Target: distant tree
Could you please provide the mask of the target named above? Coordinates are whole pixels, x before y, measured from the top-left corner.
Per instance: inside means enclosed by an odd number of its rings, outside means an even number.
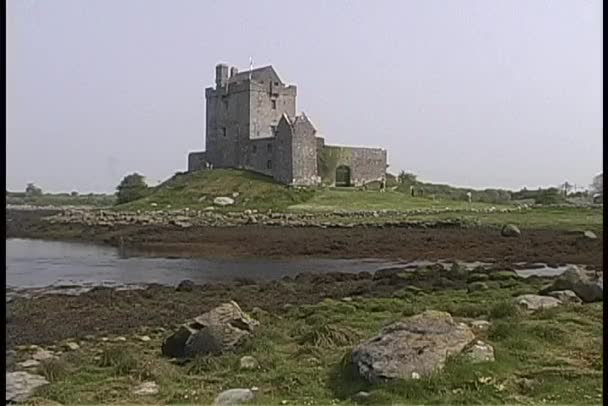
[[[573,187],[574,186],[567,181],[560,185],[560,189],[563,190],[564,195],[566,196],[572,191]]]
[[[73,197],[77,197],[78,196],[78,192],[76,191],[72,191],[70,195]]]
[[[148,186],[145,182],[145,178],[141,175],[137,173],[133,173],[124,177],[120,184],[117,187],[117,204],[126,203],[143,197],[147,194],[148,190]]]
[[[42,189],[39,188],[34,185],[34,183],[28,183],[25,190],[26,195],[31,196],[38,196],[42,195]]]
[[[398,175],[399,183],[404,184],[408,184],[416,183],[417,179],[417,175],[410,173],[406,173],[406,172],[402,170]]]
[[[600,174],[594,177],[591,186],[591,190],[593,194],[597,194],[601,196],[603,196],[603,173],[600,173]]]

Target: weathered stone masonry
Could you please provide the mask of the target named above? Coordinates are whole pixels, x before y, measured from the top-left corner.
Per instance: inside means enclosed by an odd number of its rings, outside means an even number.
[[[359,185],[385,177],[387,165],[387,150],[376,148],[349,147],[325,145],[324,139],[317,136],[317,130],[305,114],[296,115],[296,86],[283,84],[272,65],[240,73],[235,69],[222,64],[216,66],[216,86],[205,89],[206,103],[206,151],[189,153],[187,170],[192,171],[210,168],[238,168],[251,170],[271,176],[279,182],[291,185],[309,185],[328,184]]]

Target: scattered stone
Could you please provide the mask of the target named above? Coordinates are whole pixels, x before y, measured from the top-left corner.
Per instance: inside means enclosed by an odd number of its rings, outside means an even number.
[[[216,197],[213,201],[214,204],[220,206],[224,206],[233,205],[235,200],[229,197]]]
[[[197,317],[191,322],[183,325],[173,334],[164,341],[161,348],[163,355],[176,358],[189,358],[198,355],[213,354],[232,349],[238,346],[251,335],[254,329],[259,323],[241,310],[237,302],[231,301],[215,308]]]
[[[80,349],[80,347],[77,343],[73,342],[67,342],[66,344],[65,342],[64,348],[66,348],[68,350],[75,351],[79,349]]]
[[[352,396],[352,398],[354,401],[363,402],[367,401],[370,397],[371,396],[369,392],[361,391]]]
[[[56,358],[54,354],[51,352],[47,350],[42,349],[38,349],[32,356],[33,359],[37,361],[44,361],[49,359]]]
[[[582,299],[577,296],[576,293],[570,290],[562,290],[560,291],[553,291],[548,293],[548,295],[557,299],[563,302],[563,303],[580,304],[582,303]]]
[[[136,395],[144,396],[155,395],[159,392],[159,385],[152,381],[148,381],[141,384],[135,389],[133,393]]]
[[[485,320],[475,320],[470,323],[471,327],[474,331],[484,331],[488,330],[491,324],[489,321]]]
[[[138,336],[138,339],[143,342],[147,342],[151,341],[151,338],[149,336],[145,335],[143,336]]]
[[[21,362],[18,364],[20,367],[27,368],[35,367],[40,365],[40,362],[36,360],[32,359],[31,359],[29,360],[28,360]]]
[[[122,336],[117,336],[119,337],[115,337],[113,341],[118,342],[126,342],[127,340],[126,338]]]
[[[491,272],[488,276],[490,280],[499,281],[501,281],[513,279],[517,279],[520,277],[519,276],[515,271],[505,270],[501,271],[499,271]]]
[[[595,240],[597,239],[597,235],[593,232],[588,230],[583,233],[583,237],[590,240]]]
[[[491,345],[479,340],[471,346],[464,351],[464,354],[474,363],[495,361],[494,353],[494,349]]]
[[[584,302],[590,302],[603,301],[603,276],[593,279],[576,266],[570,266],[566,271],[557,277],[551,285],[541,290],[540,294],[545,294],[553,291],[570,290],[574,292]]]
[[[239,196],[239,192],[233,192],[232,195],[233,198],[237,198]]]
[[[253,391],[249,389],[237,388],[239,389],[233,389],[227,390],[219,394],[214,401],[214,405],[218,406],[239,405],[245,403],[251,402],[256,397]]]
[[[178,285],[176,288],[176,292],[177,291],[189,292],[193,290],[195,286],[194,282],[190,280],[182,280]]]
[[[481,282],[477,281],[479,282],[474,282],[469,284],[467,290],[469,293],[477,291],[486,290],[490,289],[489,288],[487,284],[483,282]]]
[[[35,389],[49,383],[45,378],[39,375],[36,375],[21,371],[15,372],[6,373],[6,402],[24,402],[30,397]]]
[[[526,294],[518,296],[514,300],[515,304],[527,310],[533,311],[541,309],[546,309],[554,307],[563,303],[554,297],[537,295],[531,294]]]
[[[360,375],[372,383],[380,382],[393,378],[410,379],[417,374],[421,376],[429,375],[434,371],[442,368],[448,356],[462,351],[475,337],[470,328],[462,323],[455,323],[449,313],[436,311],[427,311],[390,325],[382,329],[378,335],[356,346],[352,353],[352,360]]]
[[[481,282],[486,281],[489,279],[489,275],[481,273],[472,273],[474,274],[470,274],[467,280],[467,282]]]
[[[501,231],[501,235],[505,237],[518,237],[522,234],[518,227],[512,224],[507,224],[505,225],[504,225]]]
[[[259,367],[259,363],[255,357],[251,356],[243,356],[240,360],[240,369],[247,369],[247,370],[260,368]]]

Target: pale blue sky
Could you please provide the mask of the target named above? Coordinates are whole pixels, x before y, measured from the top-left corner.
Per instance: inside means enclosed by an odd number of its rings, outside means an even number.
[[[221,61],[247,70],[252,55],[256,66],[273,64],[283,81],[298,85],[297,110],[306,112],[329,143],[380,146],[387,148],[392,173],[403,169],[418,174],[421,179],[464,186],[517,188],[555,185],[565,181],[587,186],[602,167],[602,1],[570,0],[392,0],[327,1],[231,0],[8,0],[7,11],[7,188],[21,191],[30,180],[47,191],[112,191],[125,174],[138,170],[153,184],[187,168],[187,152],[204,148],[204,88],[214,83],[214,66]]]

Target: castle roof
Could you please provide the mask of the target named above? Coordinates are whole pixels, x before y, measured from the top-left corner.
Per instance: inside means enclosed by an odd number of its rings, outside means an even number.
[[[249,80],[250,72],[252,80],[258,81],[275,82],[283,83],[274,69],[271,65],[257,68],[250,71],[248,70],[240,72],[235,75],[229,79],[228,83]]]

